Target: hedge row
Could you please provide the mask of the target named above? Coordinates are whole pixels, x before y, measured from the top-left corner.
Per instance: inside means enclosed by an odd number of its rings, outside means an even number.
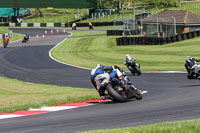
[[[139,35],[140,34],[140,30],[107,30],[107,36],[116,36],[129,35]]]
[[[176,35],[177,36],[166,37],[162,38],[164,37],[125,37],[117,38],[116,41],[118,46],[121,45],[160,45],[167,44],[180,41],[189,39],[193,38],[198,37],[200,36],[200,30],[198,31],[188,32],[188,33]]]

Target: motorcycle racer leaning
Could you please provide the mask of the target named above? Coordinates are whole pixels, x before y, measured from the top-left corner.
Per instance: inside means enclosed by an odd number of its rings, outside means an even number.
[[[200,71],[200,65],[196,63],[199,62],[200,62],[200,60],[198,59],[193,58],[190,56],[186,56],[186,62],[185,67],[188,69],[187,67],[187,63],[191,63],[192,67],[194,70],[193,72],[195,73],[199,73]],[[191,74],[192,74],[191,71],[192,70],[188,70],[190,73],[187,73],[192,76]],[[200,79],[200,77],[197,78]],[[193,63],[193,64],[192,65],[192,63]]]
[[[129,68],[130,65],[131,67],[136,60],[133,56],[132,58],[129,54],[127,54],[124,60],[124,64]]]
[[[7,42],[5,43],[9,43],[9,38],[7,34],[3,39],[4,43]]]
[[[99,74],[109,73],[110,77],[114,79],[114,80],[120,84],[125,85],[123,84],[128,84],[132,86],[132,89],[136,90],[138,88],[135,88],[122,70],[122,69],[115,65],[113,66],[102,66],[101,64],[97,64],[96,67],[97,68],[92,69],[91,74],[91,81],[93,85],[96,89],[99,94],[101,99],[103,100],[107,99],[111,99],[111,97],[106,94],[105,95],[105,90],[106,90],[105,86],[101,86],[101,87],[97,85],[95,81],[95,77]]]

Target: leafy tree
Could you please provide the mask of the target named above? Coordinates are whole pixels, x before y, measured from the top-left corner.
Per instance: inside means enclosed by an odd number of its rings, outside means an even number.
[[[122,5],[119,5],[123,2],[125,1],[123,0],[97,0],[98,6],[98,8],[102,8],[103,9],[108,8],[117,9],[119,11],[121,9]]]

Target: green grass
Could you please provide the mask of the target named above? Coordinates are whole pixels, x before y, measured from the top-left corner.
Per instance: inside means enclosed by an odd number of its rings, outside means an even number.
[[[64,62],[84,67],[93,68],[98,63],[105,65],[111,65],[115,64],[125,68],[123,64],[124,55],[128,53],[134,56],[141,65],[142,67],[142,71],[155,70],[184,70],[184,60],[185,56],[190,55],[197,58],[200,58],[199,53],[199,44],[200,38],[185,41],[161,46],[116,46],[115,39],[118,37],[112,37],[102,36],[100,37],[92,37],[72,38],[68,39],[61,45],[55,49],[52,53],[55,58]],[[78,88],[65,87],[39,84],[31,84],[12,79],[0,77],[0,113],[5,112],[12,112],[18,110],[26,110],[32,107],[37,108],[44,105],[52,105],[70,102],[84,101],[90,99],[97,99],[98,96],[95,90]],[[169,122],[151,125],[134,127],[130,127],[118,129],[103,130],[84,132],[82,133],[154,133],[198,133],[200,130],[200,119],[195,120],[178,122]],[[74,15],[71,13],[67,19],[66,14],[62,14],[57,16],[51,15],[47,15],[43,18],[37,17],[25,20],[23,22],[65,22],[74,20]],[[199,3],[188,3],[177,9],[187,9],[199,14],[198,7]],[[94,19],[91,21],[110,21],[123,18],[120,14],[114,14],[103,19]],[[89,32],[83,32],[79,33],[75,32],[73,33],[75,36],[89,34],[104,34],[107,32],[96,32],[93,31]],[[125,18],[132,18],[132,10],[127,10],[125,14]],[[15,34],[11,41],[21,39],[23,35]],[[0,32],[6,33],[10,31],[5,28],[1,28]],[[158,10],[169,9],[169,7],[160,6]],[[153,11],[153,5],[146,8],[151,11]],[[56,10],[49,10],[46,12],[59,12]],[[136,4],[141,5],[141,1]],[[176,9],[172,7],[171,9]]]
[[[75,17],[75,15],[77,11],[76,9],[59,9],[55,8],[51,9],[41,8],[42,13],[43,11],[44,16],[42,17],[36,16],[32,16],[26,19],[24,17],[23,22],[32,23],[43,23],[50,22],[54,23],[59,22],[57,23],[64,22],[62,23],[70,22],[76,20]],[[154,2],[146,0],[146,12],[150,12],[153,14],[154,14],[161,11],[165,9],[186,10],[188,10],[198,14],[200,14],[200,3],[198,2],[192,2],[182,3],[181,7],[174,7],[161,5],[157,4],[158,10],[156,10],[154,5],[152,3]],[[126,9],[125,8],[123,16],[121,12],[117,13],[118,12],[114,13],[108,15],[103,18],[93,18],[82,21],[80,22],[87,22],[91,21],[92,22],[111,21],[122,20],[123,18],[127,19],[131,19],[134,18],[133,12],[133,8],[129,8],[131,9]],[[143,9],[143,1],[137,0],[135,2],[136,10],[136,14],[137,14],[140,12],[138,11]],[[88,9],[80,9],[80,12],[82,17],[86,17],[88,14]],[[170,1],[171,4],[174,5],[174,1]],[[35,9],[31,9],[33,13],[34,11],[35,13]],[[125,6],[127,6],[128,2],[126,2]],[[157,2],[158,4],[160,0],[158,0]],[[176,4],[177,2],[177,0],[176,0]]]
[[[154,124],[142,126],[132,127],[120,128],[116,129],[102,130],[91,131],[79,132],[80,133],[199,133],[200,131],[200,119],[193,119],[195,120],[190,120],[175,122],[167,122],[158,124]]]
[[[117,65],[127,70],[123,63],[126,54],[130,54],[136,58],[138,63],[140,63],[142,71],[159,70],[181,70],[179,71],[185,70],[184,65],[186,56],[189,55],[196,58],[200,58],[199,53],[200,46],[199,44],[200,38],[197,38],[179,42],[165,45],[141,46],[137,45],[125,46],[116,46],[116,36],[91,36],[89,37],[69,38],[64,42],[52,51],[52,56],[60,61],[79,66],[89,68],[94,68],[96,64],[100,63],[104,65]],[[83,32],[79,33],[75,32],[72,34],[75,36],[79,35],[92,34],[99,34],[104,32],[90,31],[92,32]]]
[[[37,16],[30,16],[27,18],[23,18],[22,22],[23,21],[25,23],[48,23],[46,22],[53,23],[65,23],[70,22],[76,20],[75,18],[75,14],[77,11],[77,9],[65,9],[61,8],[61,9],[54,8],[50,9],[46,8],[41,8],[40,10],[42,11],[43,15],[43,17]],[[88,11],[87,9],[81,9],[81,13],[82,17],[86,16],[86,15]],[[35,10],[35,9],[31,9],[31,10],[34,14]]]
[[[18,40],[23,38],[23,35],[22,34],[14,33],[13,32],[13,36],[14,37],[10,38],[10,42]],[[0,33],[4,33],[2,34],[6,33],[10,33],[10,29],[9,31],[8,27],[1,27],[0,29]],[[0,43],[1,45],[2,43],[3,42]]]
[[[32,84],[20,81],[13,79],[9,79],[2,77],[0,77],[0,113],[5,112],[13,112],[19,110],[27,110],[30,108],[38,108],[42,106],[52,106],[58,104],[74,102],[78,102],[85,101],[91,99],[98,99],[99,97],[97,94],[95,89],[74,88],[70,87],[66,87],[50,85],[36,84]]]
[[[3,77],[0,77],[0,113],[5,112],[13,112],[19,110],[27,110],[30,108],[38,108],[45,105],[47,106],[51,106],[56,104],[67,103],[72,102],[85,101],[89,99],[95,99],[99,98],[96,92],[96,90],[79,88],[65,87],[48,85],[36,84],[31,84],[16,80],[12,79],[8,79]],[[21,39],[23,36],[22,34],[18,34],[14,33],[13,37],[10,41]],[[1,27],[0,30],[1,33],[8,33],[11,31],[6,27]]]

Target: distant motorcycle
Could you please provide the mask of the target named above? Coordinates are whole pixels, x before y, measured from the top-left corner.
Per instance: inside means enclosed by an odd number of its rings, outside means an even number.
[[[29,41],[29,37],[25,37],[22,39],[22,43],[27,43],[25,42]]]
[[[190,58],[186,59],[185,67],[187,70],[188,74],[187,78],[190,79],[200,79],[200,65],[195,61],[197,60],[193,58]]]
[[[137,75],[135,74],[140,75],[141,75],[140,64],[137,63],[136,60],[133,60],[131,64],[132,65],[126,65],[127,67],[133,75]]]
[[[8,42],[4,42],[3,44],[4,48],[6,48],[8,44]]]
[[[142,94],[136,89],[135,91],[132,86],[127,84],[125,85],[123,85],[118,82],[116,82],[120,80],[115,80],[115,78],[111,78],[109,74],[110,73],[103,73],[105,74],[100,74],[95,77],[95,81],[98,86],[105,86],[108,93],[112,98],[113,99],[120,102],[126,102],[128,99],[135,98],[138,100],[141,100],[142,98]],[[125,73],[124,71],[123,74]]]

